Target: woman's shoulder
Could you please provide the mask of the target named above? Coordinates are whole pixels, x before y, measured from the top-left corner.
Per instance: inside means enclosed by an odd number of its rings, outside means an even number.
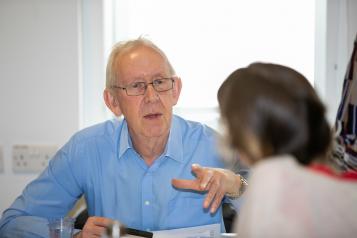
[[[293,157],[289,155],[282,155],[280,156],[270,157],[260,161],[252,168],[251,172],[252,176],[251,178],[251,182],[259,181],[264,182],[272,182],[277,183],[283,178],[295,177],[293,175],[300,172],[299,166]]]
[[[249,186],[245,199],[246,203],[242,210],[242,220],[248,219],[240,225],[241,230],[248,232],[262,234],[291,234],[292,231],[296,232],[296,237],[307,237],[314,233],[319,234],[324,234],[329,232],[324,232],[322,226],[326,227],[336,234],[347,228],[347,226],[344,222],[353,222],[356,220],[357,208],[355,205],[357,202],[357,183],[334,178],[312,170],[307,167],[299,165],[292,156],[280,156],[275,158],[269,158],[257,164],[251,171],[251,176],[249,180]],[[256,229],[262,231],[250,230],[249,224],[253,222]],[[342,223],[340,218],[335,214],[343,214],[344,219]],[[309,231],[302,229],[307,226],[311,226]],[[353,230],[357,232],[357,228]]]
[[[299,185],[299,187],[306,187],[307,190],[310,186],[312,189],[319,188],[321,184],[325,187],[344,187],[344,185],[353,187],[357,186],[356,180],[351,179],[341,179],[345,177],[337,176],[332,176],[331,173],[326,173],[326,169],[316,169],[316,167],[306,166],[302,166],[295,160],[293,156],[287,155],[283,155],[264,159],[256,164],[258,165],[253,167],[252,172],[252,182],[261,183],[265,184],[270,183],[276,186],[281,185],[285,185],[291,183],[291,185]]]

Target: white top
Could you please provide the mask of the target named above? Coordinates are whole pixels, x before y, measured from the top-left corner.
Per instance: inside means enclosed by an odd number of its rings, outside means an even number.
[[[236,221],[236,230],[239,238],[244,237],[261,237],[266,238],[273,237],[296,238],[307,237],[335,237],[344,238],[357,237],[357,182],[337,179],[311,170],[300,165],[290,156],[280,156],[282,157],[272,158],[260,162],[252,169],[248,189],[244,197],[245,202],[239,216],[239,221]]]

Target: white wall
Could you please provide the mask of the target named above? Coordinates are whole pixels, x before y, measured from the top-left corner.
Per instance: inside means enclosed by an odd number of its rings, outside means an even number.
[[[0,213],[6,208],[22,190],[27,183],[38,175],[34,174],[16,174],[12,173],[11,149],[13,144],[54,144],[60,146],[64,144],[74,132],[79,129],[80,115],[79,111],[80,97],[79,91],[80,79],[80,43],[80,17],[79,0],[0,0],[0,145],[4,147],[5,169],[4,173],[0,173]]]

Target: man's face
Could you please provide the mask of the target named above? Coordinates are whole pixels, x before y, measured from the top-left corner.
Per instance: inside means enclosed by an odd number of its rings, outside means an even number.
[[[124,90],[118,90],[117,96],[119,105],[123,114],[127,121],[130,133],[134,136],[157,137],[168,135],[171,123],[172,113],[172,108],[177,102],[180,92],[180,88],[181,84],[180,79],[177,78],[174,83],[173,89],[163,92],[156,92],[150,83],[148,86],[144,95],[134,96],[128,96]],[[126,52],[117,59],[117,76],[118,80],[117,85],[124,87],[135,82],[144,82],[149,83],[158,78],[172,77],[169,67],[163,57],[157,52],[151,48],[146,46],[139,46]]]

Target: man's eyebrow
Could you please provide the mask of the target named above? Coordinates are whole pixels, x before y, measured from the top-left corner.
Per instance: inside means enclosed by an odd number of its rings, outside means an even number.
[[[155,74],[154,73],[153,77],[168,77],[169,74],[170,76],[170,73],[164,72],[159,72]]]
[[[133,78],[130,82],[127,83],[128,85],[134,83],[142,82],[146,82],[144,78],[142,77],[135,77],[137,78]]]
[[[155,74],[150,77],[149,81],[154,80],[158,78],[166,78],[170,77],[169,75],[171,74],[167,73],[160,72]],[[134,77],[131,81],[126,84],[127,85],[134,84],[132,83],[144,82],[148,82],[143,78],[145,77],[139,76],[138,77]]]

